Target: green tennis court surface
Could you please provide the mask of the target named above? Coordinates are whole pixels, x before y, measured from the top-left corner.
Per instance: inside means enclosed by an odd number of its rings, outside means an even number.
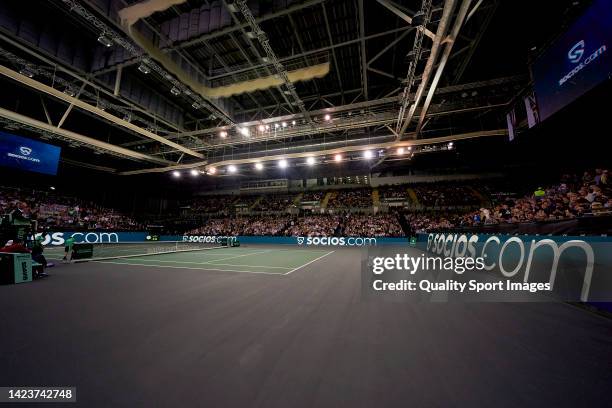
[[[93,262],[121,265],[133,265],[160,268],[174,268],[207,270],[278,275],[287,275],[312,263],[322,260],[335,251],[321,250],[289,249],[270,248],[239,247],[232,248],[208,249],[141,256],[133,256],[122,258],[95,261]],[[45,252],[53,259],[59,259],[58,255],[63,254],[63,249],[53,249]]]

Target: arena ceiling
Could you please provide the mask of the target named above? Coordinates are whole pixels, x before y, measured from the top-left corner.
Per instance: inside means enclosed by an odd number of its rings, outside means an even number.
[[[398,151],[424,152],[462,139],[504,135],[505,111],[515,95],[528,84],[528,54],[545,43],[567,17],[569,1],[562,1],[554,6],[534,6],[525,1],[477,0],[231,0],[153,0],[142,2],[127,0],[25,0],[0,4],[0,70],[4,92],[0,99],[0,125],[9,131],[41,138],[64,146],[66,161],[120,174],[133,174],[187,168],[224,174],[229,164],[259,162],[275,167],[279,158],[291,159],[291,165],[304,164],[308,155],[325,162],[342,153],[343,159],[368,160],[374,165],[398,158]],[[373,151],[373,157],[364,157],[364,150]]]

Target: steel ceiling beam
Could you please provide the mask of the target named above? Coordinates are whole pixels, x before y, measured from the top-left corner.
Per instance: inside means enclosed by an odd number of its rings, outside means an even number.
[[[104,33],[108,37],[115,43],[123,48],[135,57],[141,57],[143,52],[132,43],[100,20],[79,2],[75,0],[60,0],[69,7],[70,11],[76,13],[97,29]],[[211,100],[200,95],[192,90],[184,83],[174,78],[164,67],[153,61],[149,61],[148,66],[168,81],[173,85],[184,91],[190,90],[190,103],[194,100],[203,108],[232,126],[235,120],[223,109]],[[186,94],[186,92],[181,93]]]
[[[238,24],[210,33],[205,34],[201,36],[181,43],[171,48],[185,48],[197,45],[201,42],[210,40],[228,34],[245,29],[249,27],[248,22],[243,24]],[[262,22],[278,18],[290,14],[292,14],[303,9],[318,5],[325,2],[327,0],[310,0],[302,3],[290,6],[283,10],[259,17],[255,19],[256,23],[258,24]]]
[[[310,111],[311,117],[319,117],[327,113],[331,114],[352,111],[357,112],[362,109],[377,109],[385,105],[389,105],[389,112],[395,112],[395,106],[400,100],[400,94],[388,97],[374,100],[357,102],[333,107]],[[528,79],[524,76],[513,76],[511,77],[505,77],[437,88],[435,92],[436,95],[442,95],[496,86],[511,83],[525,82]],[[242,126],[253,127],[262,124],[267,124],[280,123],[284,121],[289,122],[300,118],[300,114],[291,114],[268,118],[261,120],[255,120],[241,123]],[[171,140],[182,137],[189,136],[206,136],[217,135],[221,128],[216,127],[171,134],[165,136]],[[122,146],[132,146],[141,144],[145,144],[150,141],[134,141],[123,144]],[[372,126],[377,123],[374,117],[371,117],[371,121],[367,124]],[[354,93],[360,91],[360,88],[348,91]],[[494,108],[500,106],[487,106],[482,108]],[[310,128],[308,127],[303,131],[308,132]],[[291,134],[291,136],[301,135],[302,133],[297,134]],[[213,147],[215,145],[208,145],[207,148]],[[359,115],[355,115],[356,122]],[[468,108],[470,111],[476,108]],[[252,141],[255,142],[259,141],[259,139]],[[325,127],[325,131],[330,130]]]
[[[420,100],[429,82],[430,76],[437,58],[442,41],[446,35],[447,31],[447,27],[452,17],[452,13],[455,6],[456,0],[445,0],[442,16],[438,24],[434,41],[425,67],[421,77],[421,81],[407,115],[404,120],[404,118],[401,111],[398,119],[398,125],[401,124],[401,128],[397,131],[399,138],[402,138],[413,117],[414,113],[420,102]],[[405,99],[401,106],[407,105]],[[424,2],[428,1],[431,6],[431,0],[424,0]],[[409,95],[405,95],[406,99]]]
[[[362,38],[360,46],[360,50],[361,72],[362,78],[363,94],[366,101],[369,99],[368,90],[367,66],[366,45],[365,38],[365,26],[364,5],[363,0],[358,0],[358,13],[359,23],[360,37]]]
[[[389,0],[377,0],[379,3],[395,14],[403,20],[407,22],[408,24],[412,24],[412,18],[402,11],[398,5]],[[432,39],[435,39],[435,34],[422,25],[417,28],[422,31],[427,36]]]
[[[172,163],[170,161],[134,151],[98,140],[81,134],[63,129],[15,112],[0,107],[0,117],[40,130],[40,131],[60,136],[70,140],[90,147],[96,150],[101,150],[115,154],[131,159],[141,161],[145,161],[157,164],[168,165]]]
[[[334,48],[331,49],[334,63],[334,70],[336,73],[337,78],[342,94],[342,103],[344,103],[344,95],[342,79],[340,72],[340,66],[339,66],[335,50]],[[334,44],[333,38],[326,9],[324,2],[321,6],[323,11],[324,20],[329,41],[332,48]]]
[[[370,35],[363,37],[359,36],[353,39],[312,50],[306,51],[304,53],[294,54],[279,59],[280,62],[284,62],[312,55],[334,50],[359,43],[364,40],[366,41],[399,32],[414,30],[412,27],[403,27],[401,28],[393,29]],[[246,72],[264,67],[266,64],[261,64],[250,67],[237,69],[231,72],[231,74],[236,74]],[[230,75],[230,73],[214,75],[209,77],[210,80],[216,80]]]
[[[450,55],[456,39],[462,27],[470,5],[472,0],[463,0],[453,24],[450,35],[445,38],[444,45],[445,46],[438,66],[430,87],[425,101],[420,113],[419,119],[416,130],[417,137],[418,137],[426,115],[440,79]]]
[[[181,130],[181,127],[143,109],[130,101],[120,96],[116,96],[111,92],[99,85],[90,81],[86,78],[65,67],[59,63],[44,56],[39,52],[35,51],[30,47],[25,46],[0,32],[0,39],[26,53],[53,68],[53,69],[63,73],[95,89],[110,98],[121,101],[121,103],[126,105],[131,110],[142,114],[148,116],[156,122],[162,123],[172,129]],[[140,118],[138,120],[142,122],[148,122],[144,119]]]
[[[119,175],[134,175],[150,173],[158,173],[179,170],[227,166],[231,164],[250,164],[262,161],[274,161],[282,159],[288,159],[303,158],[313,156],[326,156],[341,153],[361,151],[372,149],[396,149],[400,147],[404,147],[435,144],[453,142],[469,139],[507,135],[507,129],[497,129],[495,130],[473,132],[448,136],[433,138],[408,141],[401,141],[354,146],[350,146],[333,149],[285,154],[281,154],[268,156],[267,155],[242,159],[227,160],[211,163],[206,161],[180,165],[174,165],[165,167],[149,169],[144,169],[120,172]]]
[[[131,123],[121,119],[97,107],[70,96],[54,88],[23,75],[4,66],[0,66],[0,74],[12,79],[20,83],[36,90],[42,92],[69,103],[91,113],[148,138],[169,146],[195,157],[202,158],[202,154],[194,151],[174,142],[168,140],[147,130],[141,128]]]
[[[287,70],[285,68],[279,60],[271,46],[267,35],[261,28],[250,10],[245,0],[235,0],[235,2],[248,24],[250,28],[263,48],[269,61],[274,67],[290,94],[293,100],[293,104],[297,107],[308,122],[313,122],[303,102],[300,98],[293,83],[289,79]]]

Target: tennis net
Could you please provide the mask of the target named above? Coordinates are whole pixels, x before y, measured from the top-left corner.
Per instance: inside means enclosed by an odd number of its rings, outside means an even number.
[[[112,243],[75,244],[73,249],[72,258],[75,262],[79,262],[136,257],[184,252],[222,249],[228,247],[228,242],[194,242],[172,241],[150,241],[146,242]]]

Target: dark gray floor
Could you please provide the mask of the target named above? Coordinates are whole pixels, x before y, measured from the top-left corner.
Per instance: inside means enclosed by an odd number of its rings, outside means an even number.
[[[338,251],[323,260],[287,276],[275,276],[92,263],[57,267],[50,278],[30,284],[0,287],[0,385],[72,385],[78,387],[79,407],[415,407],[610,406],[612,385],[612,322],[564,304],[414,304],[362,301],[360,289],[359,251]]]

